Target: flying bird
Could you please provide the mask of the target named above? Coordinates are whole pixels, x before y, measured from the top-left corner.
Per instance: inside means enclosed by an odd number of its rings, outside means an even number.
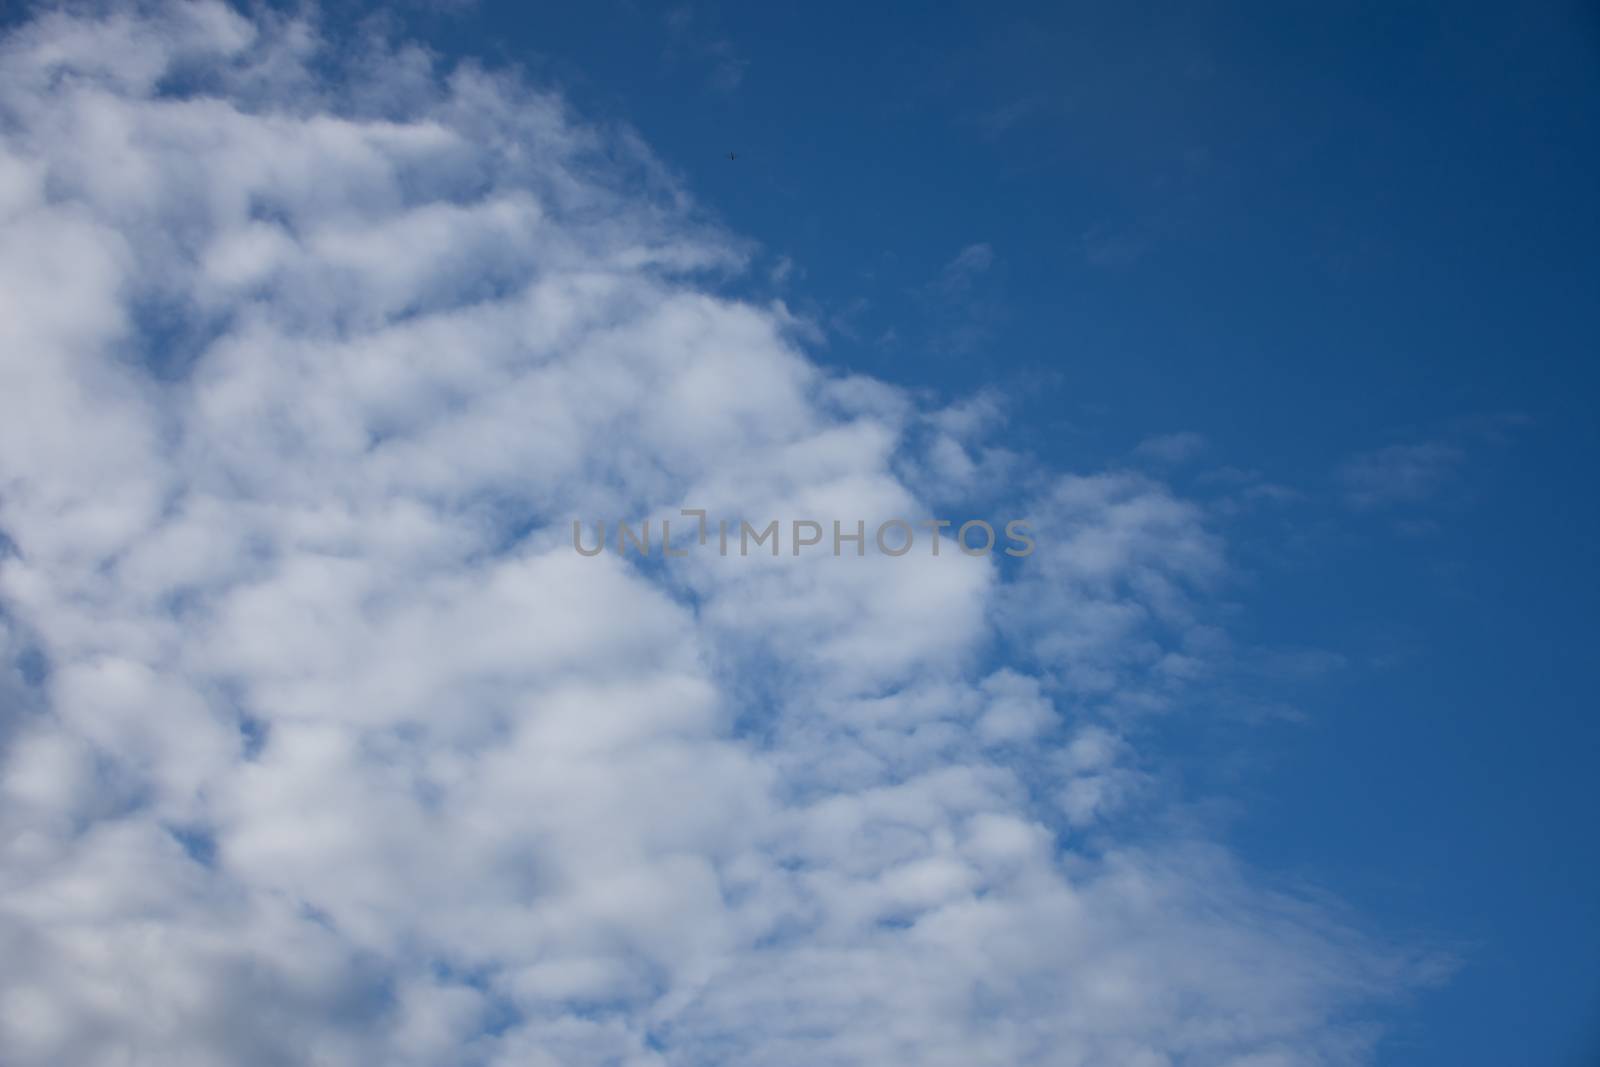
[[[728,156],[731,161],[737,159],[737,153],[729,151]]]

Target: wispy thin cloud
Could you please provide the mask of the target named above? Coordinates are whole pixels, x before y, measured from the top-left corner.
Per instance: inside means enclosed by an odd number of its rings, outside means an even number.
[[[1417,504],[1434,497],[1454,479],[1466,457],[1462,449],[1446,442],[1435,441],[1413,444],[1393,445],[1356,455],[1342,464],[1337,473],[1347,503],[1356,509],[1367,510],[1403,504]]]
[[[1190,430],[1145,438],[1134,448],[1133,453],[1137,457],[1163,464],[1180,464],[1198,457],[1208,448],[1209,442],[1204,435]]]
[[[1111,269],[1122,269],[1134,266],[1145,256],[1152,243],[1152,236],[1145,228],[1135,225],[1116,225],[1109,223],[1098,223],[1084,232],[1080,240],[1084,260],[1092,266]]]
[[[964,294],[969,291],[975,279],[989,270],[996,260],[993,248],[987,243],[974,243],[965,247],[943,267],[939,285],[945,292],[954,295]]]
[[[719,92],[733,92],[743,81],[749,62],[739,51],[731,39],[717,29],[714,19],[692,5],[684,5],[668,11],[663,19],[669,37],[664,56],[669,62],[693,62],[704,66],[707,86]]]

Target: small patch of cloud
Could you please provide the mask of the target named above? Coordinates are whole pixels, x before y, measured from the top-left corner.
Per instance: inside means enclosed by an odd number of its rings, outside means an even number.
[[[974,243],[965,247],[950,261],[944,266],[940,276],[939,287],[949,294],[958,294],[967,292],[977,277],[987,272],[995,263],[995,256],[991,245],[987,243]]]
[[[1174,465],[1187,462],[1197,457],[1207,449],[1209,442],[1205,436],[1196,432],[1184,431],[1146,438],[1134,448],[1133,453],[1138,458],[1164,464]]]
[[[995,324],[1003,318],[1003,306],[994,291],[994,283],[985,280],[1000,262],[993,248],[988,242],[977,242],[965,246],[941,268],[937,276],[912,293],[925,310],[924,321],[932,331],[926,343],[929,351],[946,354],[964,354],[980,349],[989,341]]]
[[[706,83],[709,88],[721,92],[733,92],[742,82],[750,61],[739,53],[732,41],[718,30],[712,20],[704,16],[691,5],[684,5],[669,11],[664,18],[669,38],[663,57],[670,62],[689,60],[704,64],[707,68]]]
[[[1398,505],[1414,505],[1435,497],[1456,475],[1466,455],[1461,448],[1444,442],[1435,441],[1416,444],[1393,445],[1359,454],[1343,463],[1337,473],[1347,504],[1358,510],[1371,510]]]
[[[1381,512],[1432,504],[1458,504],[1472,493],[1467,474],[1483,472],[1496,456],[1512,445],[1518,433],[1536,421],[1523,412],[1504,411],[1461,415],[1448,420],[1423,439],[1393,444],[1353,454],[1336,467],[1333,474],[1346,506],[1358,512]],[[1414,514],[1396,525],[1397,531],[1407,536],[1426,536],[1439,528]]]
[[[804,269],[797,266],[793,259],[787,255],[780,255],[768,271],[769,277],[772,284],[779,287],[785,286],[794,278],[803,278],[805,273]]]
[[[1046,99],[1037,95],[1029,95],[971,115],[969,119],[986,139],[997,139],[1039,114],[1047,105]]]
[[[1515,432],[1534,425],[1536,420],[1525,412],[1508,411],[1462,416],[1452,421],[1450,425],[1452,430],[1463,438],[1493,445],[1505,445],[1510,443]]]
[[[1128,803],[1137,792],[1150,784],[1148,777],[1125,766],[1132,758],[1130,747],[1117,735],[1102,726],[1091,726],[1081,730],[1063,750],[1059,762],[1064,783],[1057,797],[1068,823],[1076,829],[1083,829],[1114,813]]]
[[[1141,260],[1151,246],[1151,238],[1142,226],[1121,227],[1106,223],[1099,223],[1089,228],[1079,240],[1084,259],[1092,266],[1111,269],[1123,269],[1131,267]]]
[[[1276,681],[1301,682],[1316,680],[1344,668],[1348,662],[1345,656],[1325,649],[1302,647],[1272,647],[1264,646],[1250,649],[1240,657],[1241,667],[1256,676]]]
[[[1196,485],[1213,490],[1218,494],[1210,502],[1210,508],[1220,516],[1235,516],[1254,510],[1263,505],[1286,505],[1304,500],[1306,495],[1303,491],[1267,479],[1261,471],[1229,465],[1202,470],[1194,479]]]
[[[1006,403],[998,392],[987,390],[921,416],[909,430],[908,440],[916,445],[901,455],[896,468],[903,479],[932,504],[980,500],[994,497],[1009,491],[1022,457],[1008,448],[992,443],[998,430],[1006,423]]]

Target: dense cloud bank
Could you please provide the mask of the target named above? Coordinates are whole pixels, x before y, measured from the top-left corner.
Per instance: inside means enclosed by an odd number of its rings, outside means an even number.
[[[1407,983],[1400,960],[1316,906],[1265,888],[1214,845],[1123,830],[1118,813],[1161,796],[1159,764],[1142,759],[1119,722],[1150,708],[1182,714],[1185,690],[1220,639],[1206,595],[1227,573],[1221,541],[1198,510],[1157,483],[1126,473],[1052,474],[985,444],[984,401],[937,411],[895,385],[827,373],[804,352],[806,329],[783,308],[720,297],[748,250],[702,222],[672,180],[626,132],[585,127],[553,96],[481,69],[437,74],[422,51],[390,44],[338,60],[306,20],[247,21],[218,4],[156,4],[125,12],[45,15],[11,33],[0,52],[0,804],[0,1060],[8,1064],[544,1064],[1299,1065],[1363,1061],[1375,1034],[1361,1013]],[[572,551],[572,519],[671,517],[687,506],[727,515],[883,519],[934,514],[930,491],[956,494],[998,469],[1022,487],[1039,550],[1018,562],[962,555],[633,559]]]

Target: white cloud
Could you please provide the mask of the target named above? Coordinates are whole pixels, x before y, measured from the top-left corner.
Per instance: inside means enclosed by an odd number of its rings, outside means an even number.
[[[657,568],[571,552],[570,519],[661,516],[699,505],[733,516],[922,517],[928,504],[899,472],[982,463],[977,410],[931,412],[891,385],[828,377],[799,350],[786,314],[712,296],[703,276],[743,262],[740,243],[689,223],[684,199],[629,135],[602,135],[512,79],[463,67],[437,82],[415,48],[361,57],[362,91],[348,93],[306,23],[245,21],[219,4],[155,4],[139,15],[46,15],[6,39],[0,65],[0,523],[11,549],[1,563],[0,1043],[9,1064],[246,1064],[1337,1063],[1360,1059],[1372,1036],[1342,1020],[1403,982],[1398,957],[1200,844],[1119,840],[1112,817],[1143,781],[1117,713],[1175,699],[1204,661],[1203,591],[1223,571],[1221,544],[1196,510],[1156,483],[1125,475],[1029,476],[1051,486],[1031,508],[1042,547],[1015,576],[981,557],[693,558]],[[1002,630],[1024,650],[1009,666],[993,653]]]

